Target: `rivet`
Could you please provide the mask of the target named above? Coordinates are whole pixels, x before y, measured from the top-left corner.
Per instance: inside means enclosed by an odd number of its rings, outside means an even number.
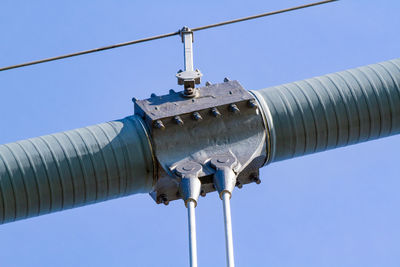
[[[155,128],[160,129],[165,129],[165,127],[162,121],[161,120],[157,120],[154,124]]]
[[[180,117],[181,116],[175,116],[174,119],[175,123],[179,125],[179,126],[183,126],[184,122],[183,121]]]
[[[248,101],[248,106],[252,108],[257,108],[257,104],[255,100],[253,99],[252,99]]]
[[[193,115],[194,120],[198,121],[203,119],[201,115],[200,116],[199,112],[194,112]]]
[[[214,117],[218,117],[222,115],[221,114],[218,110],[218,109],[214,107],[214,108],[211,109],[211,112]]]
[[[234,113],[240,112],[239,108],[235,105],[237,104],[230,104],[229,107],[229,111],[233,112]]]
[[[229,78],[225,77],[223,81],[225,82],[229,82],[231,80]]]
[[[205,191],[203,190],[201,190],[200,195],[203,197],[207,196],[206,195]]]

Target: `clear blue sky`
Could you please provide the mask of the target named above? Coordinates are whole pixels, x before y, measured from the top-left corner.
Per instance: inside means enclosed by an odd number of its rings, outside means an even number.
[[[262,183],[249,185],[235,191],[232,201],[236,266],[311,267],[400,267],[400,193],[399,155],[400,135],[379,140],[273,164],[261,170]],[[195,66],[203,72],[205,81],[220,82],[227,76],[240,81],[246,89],[257,89],[400,57],[400,1],[344,0],[336,3],[201,32],[195,34]],[[177,89],[175,73],[183,64],[181,43],[178,36],[121,49],[0,73],[0,144],[121,118],[134,113],[130,98],[148,98],[150,93],[165,94],[172,88]],[[146,193],[0,226],[0,267],[43,266],[188,266],[186,209],[181,201],[172,202],[169,206],[156,205]],[[3,66],[177,30],[185,25],[194,27],[219,21],[292,6],[309,2],[295,0],[255,1],[19,1],[1,0],[0,5],[0,65]],[[225,266],[223,220],[220,201],[214,193],[200,200],[197,211],[199,266]]]

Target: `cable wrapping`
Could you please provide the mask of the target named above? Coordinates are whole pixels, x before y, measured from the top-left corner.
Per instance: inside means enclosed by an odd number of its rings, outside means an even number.
[[[357,68],[260,90],[253,92],[260,103],[268,126],[270,147],[269,162],[273,162],[344,146],[397,134],[400,132],[400,58],[389,61]]]
[[[4,223],[53,212],[141,192],[149,192],[153,183],[153,159],[151,146],[141,119],[136,116],[132,116],[124,119],[55,134],[20,141],[3,145],[0,145],[0,223]]]

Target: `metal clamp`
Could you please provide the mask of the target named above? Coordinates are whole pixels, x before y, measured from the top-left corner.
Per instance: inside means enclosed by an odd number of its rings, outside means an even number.
[[[232,195],[232,192],[236,184],[236,175],[233,169],[237,164],[237,159],[233,156],[228,154],[226,155],[219,155],[212,158],[210,162],[211,166],[216,169],[216,173],[214,175],[214,183],[221,199],[224,192],[226,192]]]
[[[197,206],[197,202],[200,194],[201,186],[201,182],[198,177],[202,170],[202,166],[198,163],[194,162],[186,162],[181,164],[176,167],[176,174],[182,178],[180,184],[179,188],[181,196],[184,201],[187,207],[187,202],[191,200],[195,202],[195,206]]]
[[[141,100],[135,100],[135,113],[144,119],[149,131],[157,161],[156,181],[150,194],[156,202],[166,204],[170,201],[182,198],[182,190],[180,190],[180,178],[176,176],[179,165],[189,162],[195,162],[203,166],[197,177],[201,182],[200,194],[204,196],[208,193],[217,190],[214,186],[214,175],[217,169],[210,164],[213,158],[223,155],[231,155],[236,159],[236,163],[232,168],[236,176],[236,185],[240,188],[246,184],[259,181],[259,168],[264,165],[267,153],[264,121],[257,106],[253,95],[247,91],[236,81],[230,81],[226,79],[223,83],[207,85],[198,89],[198,98],[185,98],[181,93],[171,90],[169,94],[160,96],[152,95],[149,99]],[[219,166],[217,162],[214,166]]]

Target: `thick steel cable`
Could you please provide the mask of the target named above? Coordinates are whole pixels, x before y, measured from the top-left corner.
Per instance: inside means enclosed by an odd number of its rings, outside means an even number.
[[[181,34],[179,31],[169,33],[150,37],[117,44],[102,47],[83,51],[72,53],[54,57],[33,61],[9,66],[0,68],[0,71],[4,71],[19,68],[47,62],[54,61],[77,56],[98,52],[112,49],[135,44],[151,41],[168,37]],[[199,27],[193,28],[190,30],[194,31],[198,31],[207,29],[245,21],[278,14],[310,7],[328,3],[338,1],[340,0],[327,0],[325,1],[321,1],[294,7],[275,11],[260,14],[232,20],[222,22]]]

